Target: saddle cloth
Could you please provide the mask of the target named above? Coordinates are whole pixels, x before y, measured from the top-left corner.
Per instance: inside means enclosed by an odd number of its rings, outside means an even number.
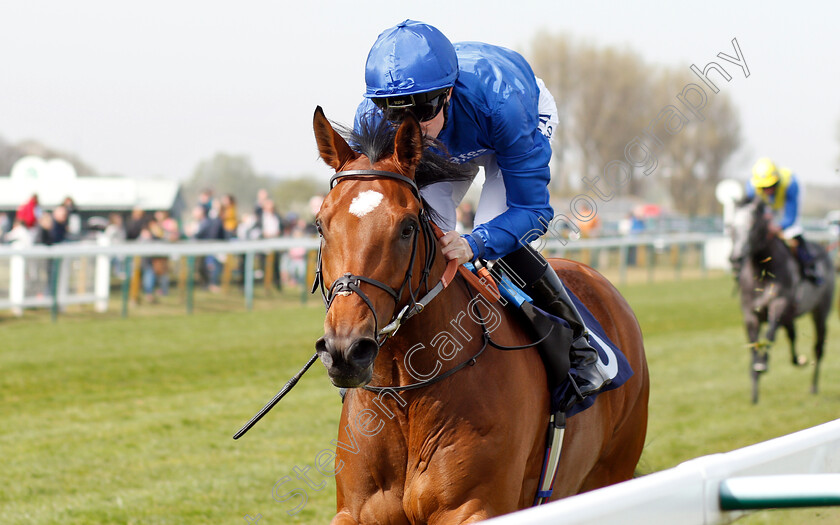
[[[598,352],[600,364],[607,372],[612,381],[599,392],[572,406],[566,413],[567,418],[573,416],[585,410],[593,405],[599,394],[616,389],[625,383],[634,373],[627,359],[615,343],[611,341],[598,321],[585,305],[567,286],[567,292],[577,308],[589,332],[590,343]],[[513,305],[521,305],[523,300],[533,303],[530,297],[504,276],[498,287],[499,292]],[[566,398],[567,391],[571,386],[568,380],[551,392],[553,407]],[[569,326],[567,322],[542,310],[539,311],[556,323]],[[576,371],[572,369],[570,373],[575,376]],[[557,351],[567,351],[567,349],[557,349]]]

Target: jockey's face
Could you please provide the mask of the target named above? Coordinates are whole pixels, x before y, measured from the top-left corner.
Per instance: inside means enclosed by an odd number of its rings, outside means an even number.
[[[773,185],[773,186],[762,188],[762,192],[763,194],[768,196],[772,196],[775,194],[777,185]]]
[[[443,127],[445,122],[445,117],[444,113],[446,110],[446,105],[435,117],[428,121],[420,123],[424,134],[433,138],[437,138]],[[452,90],[447,96],[447,101],[451,99]]]

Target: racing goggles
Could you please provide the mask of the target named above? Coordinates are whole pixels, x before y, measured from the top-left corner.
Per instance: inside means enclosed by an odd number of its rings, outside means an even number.
[[[430,92],[408,95],[385,97],[379,97],[371,99],[374,103],[386,116],[390,120],[400,120],[405,116],[405,111],[409,111],[421,122],[428,122],[437,116],[445,105],[450,88],[449,87]]]

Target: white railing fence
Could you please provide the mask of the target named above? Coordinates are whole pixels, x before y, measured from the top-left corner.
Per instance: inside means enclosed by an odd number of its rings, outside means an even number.
[[[116,259],[127,265],[122,278],[125,291],[130,280],[131,260],[138,257],[166,257],[173,261],[186,257],[188,270],[187,287],[192,288],[194,265],[194,258],[206,256],[245,255],[243,283],[246,305],[250,308],[253,302],[254,262],[256,255],[302,248],[310,252],[317,250],[320,241],[309,238],[285,238],[245,241],[225,241],[211,242],[185,241],[172,243],[156,242],[109,244],[107,238],[103,237],[97,242],[64,243],[50,246],[0,246],[0,293],[7,291],[0,299],[0,309],[10,309],[17,315],[21,315],[24,308],[37,307],[52,307],[54,311],[68,304],[91,303],[100,312],[106,312],[111,291],[112,265]],[[188,310],[191,310],[191,289],[188,296]]]
[[[697,458],[681,464],[674,468],[534,508],[507,515],[487,522],[493,525],[543,525],[561,523],[568,525],[611,523],[648,525],[657,524],[701,525],[729,523],[745,515],[743,510],[724,510],[724,508],[751,508],[802,507],[831,504],[840,506],[840,419],[818,426],[734,451]]]
[[[312,276],[313,252],[318,249],[319,240],[315,238],[283,238],[263,240],[203,242],[194,241],[109,244],[107,238],[102,237],[96,242],[63,243],[51,246],[18,246],[0,245],[0,310],[11,310],[20,316],[25,308],[52,307],[53,311],[68,304],[93,304],[98,312],[108,309],[114,261],[127,262],[136,257],[167,257],[171,259],[187,258],[188,311],[191,311],[194,258],[210,255],[229,255],[244,256],[242,283],[247,308],[253,304],[254,280],[254,261],[257,254],[287,253],[291,250],[306,250],[304,275]],[[601,270],[606,266],[619,273],[613,277],[621,284],[627,282],[628,269],[634,266],[646,268],[648,282],[653,281],[656,267],[671,266],[677,280],[684,265],[693,264],[704,276],[708,269],[728,270],[729,240],[722,234],[684,234],[568,240],[549,239],[538,247],[547,255],[573,258]],[[832,246],[835,251],[838,245],[830,235],[808,234],[811,238]],[[127,277],[123,277],[123,289],[127,290]],[[691,264],[685,255],[692,251]]]

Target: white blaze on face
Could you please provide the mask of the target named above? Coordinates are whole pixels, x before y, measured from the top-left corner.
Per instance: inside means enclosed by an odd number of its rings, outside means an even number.
[[[366,215],[375,209],[381,202],[383,198],[382,194],[375,191],[369,190],[360,193],[352,201],[349,208],[350,213],[360,218]]]

